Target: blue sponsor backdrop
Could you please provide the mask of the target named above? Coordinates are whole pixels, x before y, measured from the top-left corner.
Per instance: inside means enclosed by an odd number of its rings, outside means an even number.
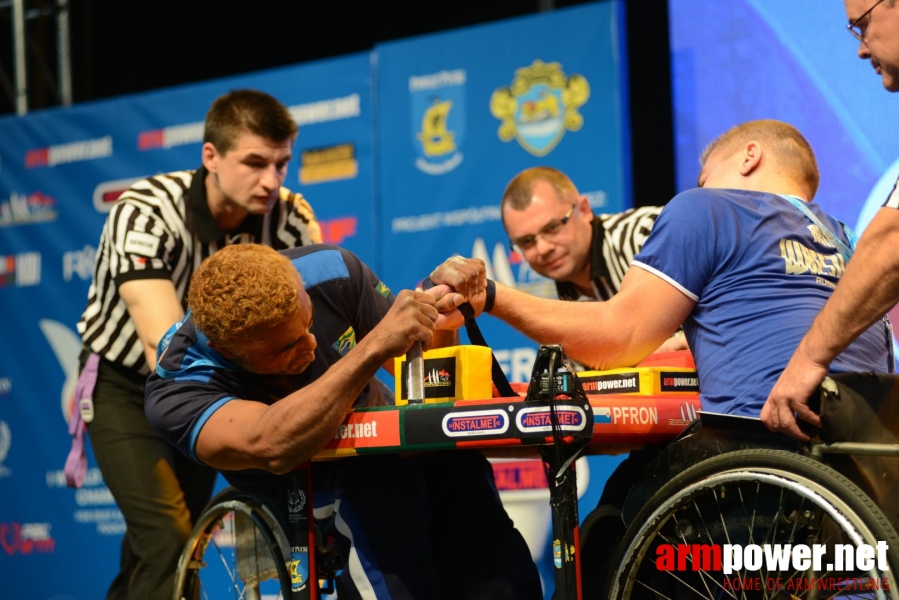
[[[412,286],[428,275],[435,266],[453,254],[479,257],[487,263],[490,277],[538,295],[555,297],[555,286],[535,273],[510,249],[500,219],[499,205],[504,187],[516,173],[531,166],[548,165],[564,170],[599,212],[615,212],[631,206],[628,120],[623,4],[608,2],[381,45],[377,48],[378,131],[382,278],[394,289]],[[510,381],[528,381],[536,352],[535,343],[488,316],[478,321]],[[596,504],[604,482],[621,457],[590,457],[589,462],[590,484],[580,502],[581,520]],[[547,540],[535,553],[545,581],[552,590],[553,568]]]
[[[285,185],[304,194],[314,205],[327,241],[340,243],[376,265],[373,188],[371,56],[367,53],[102,102],[0,120],[0,304],[5,315],[0,333],[0,597],[101,599],[114,574],[124,523],[90,455],[90,471],[83,489],[66,489],[62,468],[71,442],[65,430],[74,389],[80,340],[74,330],[86,302],[96,246],[109,204],[132,180],[157,173],[199,167],[203,119],[212,99],[231,89],[247,87],[268,91],[290,108],[301,128]]]
[[[74,328],[84,307],[100,231],[111,202],[134,180],[157,173],[199,167],[203,119],[211,101],[228,90],[246,87],[268,91],[290,108],[301,129],[285,185],[307,196],[322,223],[324,238],[358,253],[395,290],[414,285],[451,254],[475,255],[488,262],[492,277],[540,295],[552,295],[554,287],[534,274],[508,249],[497,209],[504,185],[521,169],[543,163],[566,170],[599,211],[614,212],[630,206],[629,145],[622,4],[612,1],[379,46],[372,52],[0,120],[0,302],[4,315],[0,355],[0,596],[13,592],[17,598],[102,598],[114,573],[124,523],[93,461],[83,490],[66,489],[62,469],[70,445],[65,426],[70,415],[80,342]],[[530,376],[536,345],[489,317],[482,326],[510,380],[523,382]],[[581,518],[588,513],[617,457],[598,457],[581,470],[592,482],[581,502]],[[547,524],[529,540],[551,595],[553,586]],[[527,520],[547,519],[548,501],[541,497],[528,508],[542,507],[544,514],[522,513]]]

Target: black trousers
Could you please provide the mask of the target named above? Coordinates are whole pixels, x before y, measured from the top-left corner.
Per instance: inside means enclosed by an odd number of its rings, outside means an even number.
[[[109,600],[129,599],[136,600],[158,599],[171,600],[174,574],[180,554],[194,521],[210,498],[216,475],[215,471],[188,460],[151,427],[144,412],[144,396],[145,378],[101,359],[94,396],[94,419],[88,426],[89,439],[105,482],[124,516],[127,528],[121,550],[120,571],[112,583],[107,596]]]
[[[325,478],[324,469],[313,470],[317,507],[336,501],[335,511],[328,521],[316,520],[324,538],[334,537],[334,547],[346,562],[337,582],[339,600],[369,600],[375,597],[397,600],[541,600],[543,596],[539,575],[523,537],[514,526],[496,492],[492,467],[479,452],[450,450],[411,456],[389,454],[352,457],[324,465],[332,468]],[[275,504],[285,508],[287,498],[276,494]],[[333,483],[333,491],[321,492]]]

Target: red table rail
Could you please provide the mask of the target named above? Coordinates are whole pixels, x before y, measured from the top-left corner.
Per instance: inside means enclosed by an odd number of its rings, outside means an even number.
[[[316,460],[335,458],[372,453],[430,450],[454,448],[480,449],[510,448],[552,443],[548,407],[525,402],[524,396],[415,405],[362,408],[350,412],[331,441],[315,456]],[[701,408],[698,394],[644,396],[608,394],[588,396],[594,419],[592,445],[641,444],[663,442],[674,438],[694,419]],[[582,432],[587,420],[580,405],[564,401],[558,403],[556,409],[563,432]]]

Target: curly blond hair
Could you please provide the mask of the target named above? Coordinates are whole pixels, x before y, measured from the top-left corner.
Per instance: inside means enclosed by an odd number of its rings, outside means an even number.
[[[204,260],[191,279],[188,303],[195,326],[206,335],[213,344],[222,347],[232,347],[245,336],[257,329],[277,326],[291,318],[299,309],[300,275],[289,259],[269,247],[256,244],[240,244],[227,246]]]

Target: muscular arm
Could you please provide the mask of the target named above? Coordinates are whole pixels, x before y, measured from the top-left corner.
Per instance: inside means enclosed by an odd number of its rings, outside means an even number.
[[[257,468],[281,474],[311,458],[331,439],[358,395],[385,361],[408,351],[414,341],[420,340],[426,348],[431,344],[437,313],[432,296],[418,292],[401,292],[383,320],[349,352],[316,381],[270,405],[246,400],[228,401],[212,414],[200,431],[195,448],[197,457],[214,468],[233,470]]]
[[[147,361],[151,369],[155,369],[157,345],[164,334],[172,325],[184,317],[184,311],[179,301],[172,281],[167,279],[138,279],[124,282],[119,286],[118,290],[133,321],[142,344]]]
[[[537,298],[497,283],[496,303],[491,314],[501,319],[539,343],[561,343],[567,355],[577,361],[601,369],[607,369],[637,364],[673,334],[694,308],[695,301],[661,278],[639,267],[632,267],[626,274],[619,293],[607,302],[566,302]]]
[[[827,374],[830,363],[860,335],[895,305],[899,295],[899,209],[881,208],[866,229],[846,270],[833,294],[815,319],[769,396],[761,413],[762,421],[772,430],[786,433],[800,439],[809,439],[799,429],[794,416],[794,410],[800,418],[815,425],[821,424],[818,417],[808,409],[807,402]]]

